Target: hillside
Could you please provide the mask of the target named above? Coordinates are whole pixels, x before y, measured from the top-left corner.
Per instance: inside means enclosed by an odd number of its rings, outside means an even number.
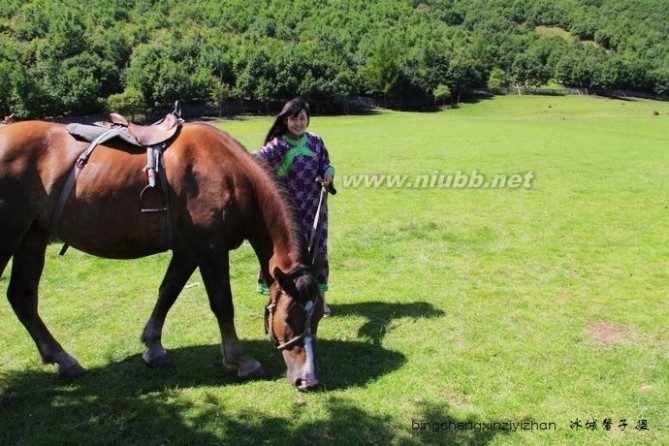
[[[360,96],[412,101],[459,95],[475,88],[517,85],[532,87],[553,81],[565,86],[596,90],[629,89],[659,95],[669,94],[669,30],[664,11],[669,10],[669,0],[536,0],[517,2],[498,0],[301,0],[289,1],[195,0],[187,3],[173,0],[90,0],[84,4],[75,0],[4,0],[0,15],[0,112],[15,112],[18,118],[98,112],[109,101],[115,108],[156,107],[176,100],[221,102],[226,99],[279,100],[299,94],[313,101],[339,101]]]

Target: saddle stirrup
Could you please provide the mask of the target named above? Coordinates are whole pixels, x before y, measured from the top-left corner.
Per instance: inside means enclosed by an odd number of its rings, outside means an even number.
[[[148,183],[142,190],[140,194],[140,204],[141,212],[145,213],[158,212],[167,212],[167,197],[166,184],[164,184],[163,177],[160,173],[161,172],[162,156],[162,151],[165,146],[164,144],[159,146],[153,146],[147,147],[147,164],[144,170],[147,172],[148,179]],[[158,192],[163,203],[164,207],[154,208],[147,207],[144,201],[147,192],[154,191]],[[161,191],[156,186],[156,172],[158,172],[161,179]]]

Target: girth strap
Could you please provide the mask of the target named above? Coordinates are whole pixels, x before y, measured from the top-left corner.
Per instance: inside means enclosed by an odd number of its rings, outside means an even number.
[[[77,179],[81,171],[87,162],[94,149],[99,145],[119,135],[120,129],[114,127],[100,135],[88,145],[88,146],[78,157],[73,168],[71,169],[68,177],[59,197],[59,199],[52,215],[50,224],[51,228],[51,238],[54,240],[58,238],[58,229],[65,205],[74,188]],[[70,245],[65,243],[62,248],[59,254],[64,255]]]

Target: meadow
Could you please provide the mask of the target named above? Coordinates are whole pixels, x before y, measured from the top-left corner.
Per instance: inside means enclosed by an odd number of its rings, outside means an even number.
[[[319,351],[324,390],[305,394],[297,392],[285,378],[283,361],[262,330],[265,299],[253,289],[258,264],[247,243],[231,255],[237,329],[249,353],[264,364],[268,378],[244,383],[220,367],[219,334],[198,273],[194,274],[167,319],[163,340],[176,366],[157,371],[143,366],[138,338],[154,302],[170,254],[130,261],[103,260],[72,250],[59,258],[59,244],[51,245],[41,286],[41,315],[57,338],[89,371],[73,382],[59,381],[54,367],[41,365],[35,346],[4,299],[0,305],[0,445],[95,444],[164,445],[174,444],[289,445],[552,445],[669,444],[669,302],[666,297],[669,262],[669,103],[589,97],[501,97],[461,104],[460,108],[431,113],[409,113],[378,109],[365,116],[312,117],[310,130],[322,134],[337,170],[338,195],[330,197],[331,290],[327,295],[334,315],[319,324]],[[272,118],[242,116],[215,122],[252,150],[260,144]],[[497,187],[447,186],[441,178],[475,173],[484,177],[521,175],[532,180],[526,184]],[[409,178],[404,185],[363,181],[395,175]],[[9,268],[0,281],[0,293],[6,294]]]

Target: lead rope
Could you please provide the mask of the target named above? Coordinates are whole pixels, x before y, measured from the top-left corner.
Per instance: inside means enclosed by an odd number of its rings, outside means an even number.
[[[325,197],[327,193],[327,189],[323,181],[320,177],[317,177],[315,181],[320,183],[321,188],[318,206],[316,212],[312,226],[312,230],[309,238],[308,247],[308,256],[309,262],[313,265],[315,261],[316,257],[315,253],[317,249],[316,245],[318,241],[316,236],[318,229],[320,221],[320,216],[321,210]]]

